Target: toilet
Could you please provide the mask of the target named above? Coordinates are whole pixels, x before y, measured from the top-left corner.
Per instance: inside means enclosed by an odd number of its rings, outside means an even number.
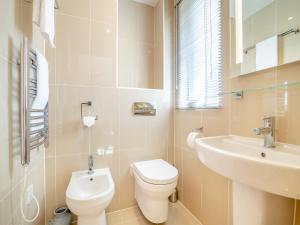
[[[168,198],[174,191],[177,184],[178,177],[178,173],[177,169],[165,161],[161,159],[157,159],[155,160],[143,161],[132,163],[132,170],[135,181],[135,198],[143,214],[150,222],[155,223],[162,223],[167,221],[168,217]]]

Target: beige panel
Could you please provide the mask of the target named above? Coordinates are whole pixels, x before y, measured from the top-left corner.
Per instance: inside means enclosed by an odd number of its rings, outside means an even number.
[[[115,87],[116,85],[116,44],[115,46],[116,38],[115,24],[110,24],[92,21],[91,25],[91,53],[89,62],[91,65],[91,79],[90,84],[99,86],[108,87]]]
[[[90,14],[90,0],[59,0],[59,10],[56,12],[73,16],[85,18],[89,18]]]
[[[79,85],[88,84],[90,81],[90,70],[89,61],[90,43],[90,38],[89,21],[85,19],[58,14],[56,17],[56,84],[75,84]]]
[[[56,122],[55,126],[56,132],[56,155],[63,155],[83,153],[89,153],[89,133],[88,129],[83,126],[81,119],[80,104],[90,100],[90,88],[86,87],[59,86],[58,86],[57,89],[56,117]],[[83,106],[83,114],[86,115],[88,114],[89,106]]]

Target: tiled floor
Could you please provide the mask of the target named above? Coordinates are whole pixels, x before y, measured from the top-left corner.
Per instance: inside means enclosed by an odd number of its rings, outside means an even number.
[[[151,223],[145,219],[142,213],[139,209],[138,207],[134,207],[126,209],[110,213],[108,213],[108,225],[153,225],[153,223]],[[181,204],[181,203],[170,204],[169,214],[169,218],[167,222],[163,224],[166,225],[201,225]]]

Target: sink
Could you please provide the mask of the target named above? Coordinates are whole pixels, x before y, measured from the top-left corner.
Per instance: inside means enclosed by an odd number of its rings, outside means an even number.
[[[281,143],[276,143],[276,148],[267,148],[263,147],[263,139],[242,137],[240,136],[229,135],[227,136],[222,136],[202,138],[196,138],[194,147],[201,162],[213,171],[234,181],[248,185],[258,189],[264,191],[283,196],[296,199],[300,199],[300,146]]]

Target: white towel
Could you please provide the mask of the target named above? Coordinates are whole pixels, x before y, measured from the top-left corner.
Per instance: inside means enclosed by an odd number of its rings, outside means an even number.
[[[256,71],[274,67],[278,65],[278,38],[277,36],[273,36],[273,37],[267,39],[263,41],[256,44]]]
[[[46,106],[48,102],[49,94],[49,86],[48,82],[49,78],[48,63],[44,56],[38,52],[36,50],[37,58],[37,93],[32,105],[32,109],[44,109]]]
[[[37,93],[35,98],[33,101],[32,105],[32,109],[42,110],[46,107],[48,103],[49,93],[49,87],[48,82],[49,78],[48,63],[44,56],[38,52],[36,50],[37,60]],[[44,124],[39,126],[33,126],[30,131],[38,130],[44,128]],[[40,112],[33,112],[32,111],[31,116],[44,116],[44,113]],[[44,119],[37,119],[33,120],[33,123],[40,123],[44,122]]]
[[[55,48],[54,42],[55,30],[55,24],[54,22],[55,18],[55,14],[54,10],[55,6],[55,0],[33,0],[33,12],[32,19],[34,24],[38,25],[41,33],[44,38],[48,43],[50,47]]]

